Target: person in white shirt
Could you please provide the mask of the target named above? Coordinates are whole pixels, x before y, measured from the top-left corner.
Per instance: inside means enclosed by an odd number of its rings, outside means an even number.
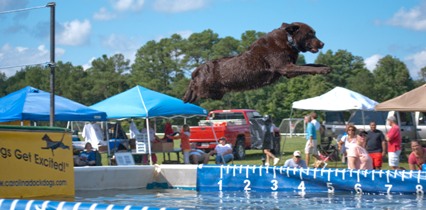
[[[229,144],[227,144],[227,141],[225,137],[221,137],[219,140],[219,143],[212,152],[211,150],[209,154],[210,155],[216,154],[216,164],[222,164],[226,163],[230,161],[234,158],[233,153],[232,146]]]

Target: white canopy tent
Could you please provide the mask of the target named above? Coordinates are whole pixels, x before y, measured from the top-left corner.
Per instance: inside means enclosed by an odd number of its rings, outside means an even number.
[[[361,94],[342,87],[335,87],[335,88],[319,96],[293,102],[292,109],[314,110],[327,111],[346,111],[353,110],[372,111],[378,103],[375,101]],[[364,125],[365,125],[364,115],[362,116]]]
[[[374,110],[374,107],[379,103],[359,93],[340,87],[335,87],[335,88],[319,96],[293,102],[292,107],[294,109],[314,110],[331,111],[361,110],[366,111]]]

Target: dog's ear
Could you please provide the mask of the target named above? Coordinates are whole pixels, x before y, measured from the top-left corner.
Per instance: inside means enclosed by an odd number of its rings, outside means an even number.
[[[299,25],[291,24],[289,26],[288,24],[286,28],[285,26],[285,30],[291,35],[292,35],[299,30],[300,26]]]

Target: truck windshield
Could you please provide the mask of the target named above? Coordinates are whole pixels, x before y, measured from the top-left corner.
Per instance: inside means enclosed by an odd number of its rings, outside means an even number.
[[[370,122],[375,121],[377,125],[385,125],[388,113],[389,112],[383,111],[364,111],[364,114],[361,113],[363,112],[360,110],[356,110],[351,116],[349,120],[349,122],[354,124],[355,125],[364,125],[364,122],[367,126]],[[363,115],[364,115],[364,121],[363,119]]]
[[[212,120],[219,120],[236,119],[245,119],[243,113],[229,112],[225,113],[213,113],[211,117],[212,117]]]

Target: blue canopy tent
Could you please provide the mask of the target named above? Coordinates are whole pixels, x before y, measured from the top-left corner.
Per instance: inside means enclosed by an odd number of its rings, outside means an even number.
[[[205,109],[190,103],[185,103],[181,100],[171,96],[154,91],[138,85],[128,90],[113,96],[95,104],[89,107],[97,110],[107,112],[107,119],[134,118],[144,118],[167,117],[182,117],[205,116],[209,113]]]
[[[50,121],[50,93],[38,89],[27,85],[27,87],[9,94],[1,98],[0,99],[0,122],[21,121],[27,120],[34,121]],[[95,110],[86,106],[66,98],[55,95],[55,121],[105,121],[107,117],[105,112]]]
[[[209,113],[205,109],[190,103],[185,103],[181,100],[171,96],[154,91],[138,85],[128,90],[113,96],[95,104],[89,107],[97,110],[106,112],[108,116],[107,119],[136,118],[145,118],[148,126],[148,139],[149,137],[149,124],[148,122],[149,118],[166,117],[166,118],[179,117],[205,116]],[[148,140],[148,153],[151,154],[150,138]],[[149,154],[150,163],[152,163],[151,156]]]

